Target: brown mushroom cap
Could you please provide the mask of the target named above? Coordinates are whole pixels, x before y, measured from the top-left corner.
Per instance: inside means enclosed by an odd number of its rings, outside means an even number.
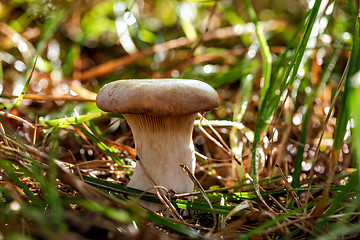
[[[172,116],[189,114],[201,111],[207,111],[211,109],[219,107],[219,97],[216,91],[209,85],[203,82],[195,80],[175,79],[144,79],[140,80],[118,80],[105,85],[100,90],[97,96],[96,103],[98,107],[104,111],[109,112],[127,114],[146,114],[156,116]]]

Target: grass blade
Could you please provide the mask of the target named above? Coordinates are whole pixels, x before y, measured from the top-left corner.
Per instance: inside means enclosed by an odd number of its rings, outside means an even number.
[[[78,124],[89,121],[105,117],[120,117],[120,115],[115,114],[111,113],[97,112],[99,113],[94,113],[90,114],[82,115],[74,117],[68,117],[56,119],[48,120],[39,120],[39,123],[44,125],[53,126],[57,126],[60,128],[65,128],[71,125],[68,124]]]
[[[13,108],[17,108],[20,104],[25,94],[30,82],[34,72],[37,60],[37,57],[36,57],[34,62],[33,67],[28,78],[27,79],[25,84],[21,93],[16,100],[13,106]]]
[[[268,89],[270,83],[272,59],[270,50],[263,32],[259,27],[255,11],[253,7],[248,0],[243,0],[245,4],[246,9],[251,19],[255,26],[255,30],[258,40],[260,44],[260,50],[262,55],[263,63],[262,82],[260,88],[261,86],[260,97],[260,102],[262,102],[265,97],[266,92]]]
[[[340,109],[339,116],[337,120],[334,138],[334,143],[332,153],[332,165],[335,165],[337,161],[341,147],[342,147],[344,137],[349,118],[349,112],[348,108],[349,102],[349,93],[352,87],[350,81],[351,76],[357,71],[359,70],[359,62],[360,62],[359,58],[360,52],[359,54],[360,49],[359,42],[360,41],[359,34],[360,29],[358,20],[355,25],[354,37],[352,50],[351,52],[348,71],[346,76],[344,92],[343,95]]]
[[[321,217],[318,222],[314,227],[315,231],[321,232],[321,231],[328,222],[329,221],[329,217],[334,214],[334,212],[338,210],[345,200],[348,195],[349,194],[357,188],[359,181],[358,182],[358,177],[353,174],[349,177],[349,179],[346,185],[336,196],[332,203],[324,213]]]
[[[291,87],[294,81],[307,45],[314,24],[320,7],[321,1],[315,1],[314,5],[312,9],[307,22],[305,26],[305,30],[302,36],[299,44],[290,65],[287,70],[285,75],[283,79],[283,83],[280,90],[280,94],[273,98],[271,97],[275,92],[275,84],[271,84],[267,92],[263,102],[260,109],[256,123],[254,134],[253,150],[252,163],[252,172],[253,182],[256,189],[258,189],[258,182],[259,178],[258,176],[260,156],[260,147],[261,135],[265,125],[265,121],[269,119],[271,115],[279,104],[280,98],[285,90],[289,86]],[[291,77],[289,79],[290,73],[292,73]]]

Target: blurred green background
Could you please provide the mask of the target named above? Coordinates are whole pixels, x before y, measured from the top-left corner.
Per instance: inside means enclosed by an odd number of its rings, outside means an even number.
[[[29,1],[14,0],[0,2],[0,133],[0,239],[111,239],[128,238],[141,239],[147,236],[177,238],[195,238],[209,236],[213,238],[274,239],[297,238],[330,239],[358,237],[359,183],[359,92],[359,28],[358,15],[359,1],[301,0],[262,0],[183,1],[167,0],[108,1],[90,0],[57,0]],[[116,79],[185,78],[204,80],[219,92],[221,107],[206,114],[202,129],[198,119],[195,123],[194,140],[197,157],[196,177],[206,190],[213,206],[209,206],[200,193],[194,202],[178,199],[172,201],[178,208],[194,210],[194,214],[184,220],[164,218],[142,210],[126,199],[128,194],[139,194],[123,187],[131,177],[135,154],[131,133],[123,118],[100,112],[93,100],[101,86]],[[211,140],[203,131],[210,133],[217,141]]]

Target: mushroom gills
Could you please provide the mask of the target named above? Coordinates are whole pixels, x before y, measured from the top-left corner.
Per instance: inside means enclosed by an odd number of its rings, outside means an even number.
[[[195,160],[194,149],[192,137],[193,126],[197,113],[173,117],[156,116],[152,116],[141,114],[123,114],[129,125],[133,134],[136,152],[148,174],[145,174],[140,164],[136,165],[133,175],[128,185],[131,187],[155,193],[154,186],[149,177],[153,180],[156,185],[163,187],[169,191],[173,191],[177,193],[185,193],[193,191],[194,185],[189,176],[185,173],[180,165],[185,164],[194,174],[195,166]],[[165,207],[160,204],[148,203],[141,201],[141,205],[151,210],[156,211],[161,210]]]

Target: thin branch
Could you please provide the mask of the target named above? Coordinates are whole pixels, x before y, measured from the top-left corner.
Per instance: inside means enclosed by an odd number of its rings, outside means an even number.
[[[78,80],[84,81],[94,77],[98,77],[114,71],[119,68],[124,67],[138,60],[156,53],[188,46],[194,43],[185,37],[180,38],[171,40],[140,51],[133,54],[124,56],[117,59],[111,60],[88,70],[78,75]],[[205,33],[203,36],[203,40],[204,42],[217,39],[226,39],[237,36],[241,34],[249,33],[253,31],[253,23],[248,23],[241,26],[240,25],[228,27],[217,29],[213,31]],[[265,31],[270,31],[276,29],[281,29],[285,27],[285,23],[281,21],[268,21],[266,22],[261,22],[259,23],[261,27]]]

